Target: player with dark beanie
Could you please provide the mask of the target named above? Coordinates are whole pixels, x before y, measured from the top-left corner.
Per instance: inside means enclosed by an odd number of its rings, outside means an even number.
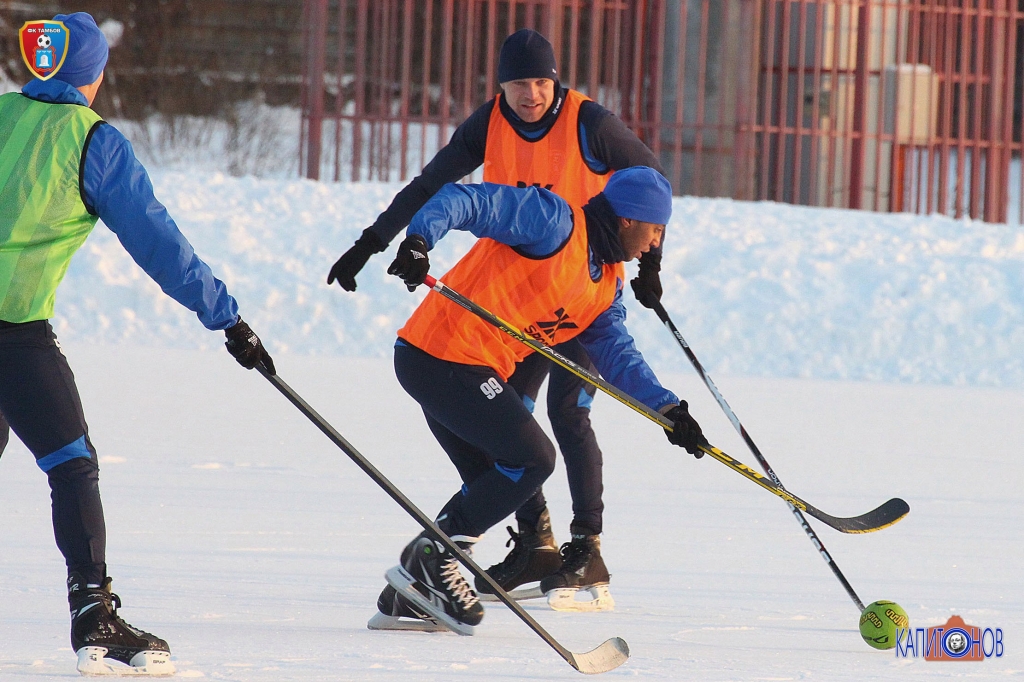
[[[521,187],[535,186],[548,189],[575,205],[582,205],[601,191],[614,172],[640,165],[662,170],[653,153],[615,115],[581,93],[559,85],[555,54],[549,41],[536,31],[522,29],[507,37],[500,50],[497,73],[502,92],[479,108],[457,128],[448,144],[425,166],[421,174],[400,191],[389,206],[332,268],[327,281],[354,292],[357,274],[373,254],[383,251],[423,205],[446,183],[454,182],[483,166],[483,181]],[[509,382],[531,412],[548,372],[547,412],[564,459],[573,505],[570,535],[591,538],[595,548],[603,528],[602,454],[590,423],[590,408],[596,389],[536,353],[522,360]],[[562,563],[543,492],[540,488],[516,513],[517,530],[509,529],[512,547],[507,557],[488,571],[507,590],[538,581],[558,571]],[[661,297],[660,245],[641,257],[638,276],[631,283],[638,300],[648,306]],[[386,588],[378,601],[378,613],[371,621],[370,628],[423,629],[413,613],[394,601],[392,592]],[[580,343],[574,339],[556,347],[560,353],[592,371],[594,367]]]

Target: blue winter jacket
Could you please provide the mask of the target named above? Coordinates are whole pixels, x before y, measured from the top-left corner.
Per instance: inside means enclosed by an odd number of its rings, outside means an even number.
[[[193,247],[179,230],[165,208],[155,197],[148,173],[135,156],[131,144],[117,129],[108,124],[99,123],[87,143],[82,174],[82,198],[87,208],[99,217],[116,236],[135,262],[172,298],[196,313],[203,325],[212,330],[226,329],[238,321],[237,304],[224,285],[195,253]],[[88,105],[86,98],[73,86],[55,79],[46,81],[32,80],[21,90],[24,95],[42,102]]]
[[[451,229],[467,231],[479,238],[488,238],[518,248],[531,256],[544,257],[554,253],[569,237],[573,228],[572,208],[562,198],[548,190],[531,187],[523,188],[487,183],[466,185],[453,183],[444,186],[414,215],[406,233],[422,235],[430,249]],[[625,325],[626,310],[622,302],[622,282],[619,282],[614,302],[593,323],[578,336],[601,375],[613,385],[655,410],[679,402],[677,396],[662,386],[636,346]],[[602,269],[591,250],[590,267],[592,276],[597,276]]]

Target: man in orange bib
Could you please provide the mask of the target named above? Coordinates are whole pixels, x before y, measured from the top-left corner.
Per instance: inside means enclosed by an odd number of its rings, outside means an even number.
[[[579,209],[543,188],[517,188],[492,184],[446,186],[416,214],[389,270],[413,287],[423,282],[429,268],[429,251],[450,229],[466,230],[481,239],[443,278],[445,283],[515,326],[551,345],[577,338],[602,375],[615,386],[668,417],[675,426],[668,440],[699,456],[698,444],[707,444],[697,423],[688,413],[686,403],[661,386],[624,326],[626,312],[621,300],[625,263],[657,246],[671,213],[671,186],[655,169],[637,166],[614,174],[604,190]],[[463,485],[438,514],[437,527],[468,549],[485,531],[530,500],[554,468],[554,448],[507,378],[530,349],[432,290],[398,333],[395,354],[396,374],[404,389],[421,405],[430,429],[458,469]],[[387,572],[388,583],[428,620],[469,635],[484,615],[477,596],[462,577],[455,557],[425,531],[404,549],[400,564]],[[546,594],[607,587],[608,573],[600,557],[598,536],[579,534],[562,548],[563,568],[541,581],[541,590]]]
[[[559,86],[553,46],[537,32],[525,28],[508,37],[499,51],[498,76],[502,92],[475,111],[455,132],[450,141],[362,235],[332,268],[327,283],[337,282],[348,291],[356,290],[355,277],[373,254],[384,250],[416,213],[444,184],[456,181],[483,165],[483,181],[521,187],[534,186],[551,190],[574,206],[582,206],[602,189],[615,171],[636,166],[646,166],[661,170],[655,155],[616,116],[579,92]],[[589,419],[595,388],[536,353],[521,360],[509,382],[532,411],[548,371],[547,412],[564,461],[573,505],[571,533],[598,536],[603,530],[603,500],[602,455]],[[536,582],[558,570],[561,561],[542,489],[516,511],[518,533],[509,528],[514,545],[506,559],[487,570],[506,590]],[[659,245],[640,258],[639,276],[631,282],[638,299],[646,306],[661,298]],[[572,338],[556,349],[563,355],[594,372],[594,367],[579,341]],[[397,615],[390,592],[384,591],[378,605],[383,613]]]

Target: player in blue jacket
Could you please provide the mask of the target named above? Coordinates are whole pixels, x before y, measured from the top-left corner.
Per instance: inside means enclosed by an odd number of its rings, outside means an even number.
[[[660,384],[638,350],[625,325],[626,311],[621,301],[625,263],[656,247],[671,213],[671,190],[666,179],[650,167],[636,167],[616,172],[603,190],[582,207],[574,207],[549,190],[489,184],[444,186],[415,216],[389,270],[413,287],[423,282],[429,270],[429,251],[450,230],[465,230],[480,240],[443,278],[445,283],[499,317],[550,345],[577,337],[602,375],[612,384],[668,418],[673,425],[667,439],[699,457],[706,441],[684,402]],[[436,517],[437,527],[466,548],[532,496],[554,469],[554,448],[508,379],[530,349],[437,293],[431,291],[399,332],[395,350],[395,372],[404,389],[420,404],[430,430],[456,466],[463,485]],[[404,549],[400,565],[386,574],[399,600],[412,602],[412,615],[469,635],[484,615],[476,596],[459,574],[456,559],[425,531]],[[599,552],[599,536],[579,534],[562,548],[563,567],[539,582],[552,607],[575,611],[577,591],[587,590],[599,605],[609,601],[608,573]],[[381,611],[370,623],[371,628],[399,629],[389,620],[402,615]]]
[[[275,365],[256,334],[241,320],[235,300],[196,253],[155,196],[150,179],[124,136],[90,109],[101,83],[108,54],[107,42],[90,14],[56,15],[69,30],[69,46],[63,67],[47,81],[33,80],[19,92],[0,95],[0,454],[12,429],[33,454],[50,482],[55,539],[67,565],[72,644],[84,674],[173,674],[167,642],[130,626],[116,614],[121,600],[112,592],[105,556],[105,525],[98,484],[98,463],[73,375],[47,319],[53,315],[55,293],[72,257],[100,218],[112,230],[135,261],[175,300],[196,313],[205,328],[225,331],[227,350],[248,370],[260,363],[272,374]],[[107,658],[132,666],[130,671],[109,663]]]

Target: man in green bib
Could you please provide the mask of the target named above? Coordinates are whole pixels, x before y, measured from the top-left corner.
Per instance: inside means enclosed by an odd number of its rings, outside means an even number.
[[[108,53],[108,44],[90,14],[56,15],[68,29],[68,51],[62,67],[46,81],[35,79],[19,92],[0,95],[0,454],[12,429],[33,454],[50,482],[55,539],[67,563],[72,645],[83,674],[169,674],[175,672],[166,641],[128,625],[116,614],[121,600],[112,592],[105,559],[105,526],[98,485],[98,465],[73,375],[48,321],[53,315],[55,294],[72,257],[101,217],[136,262],[174,299],[196,313],[205,328],[225,331],[227,350],[248,370],[260,363],[273,374],[273,362],[257,335],[241,320],[235,300],[199,257],[154,195],[152,184],[125,137],[90,108],[101,84]]]

